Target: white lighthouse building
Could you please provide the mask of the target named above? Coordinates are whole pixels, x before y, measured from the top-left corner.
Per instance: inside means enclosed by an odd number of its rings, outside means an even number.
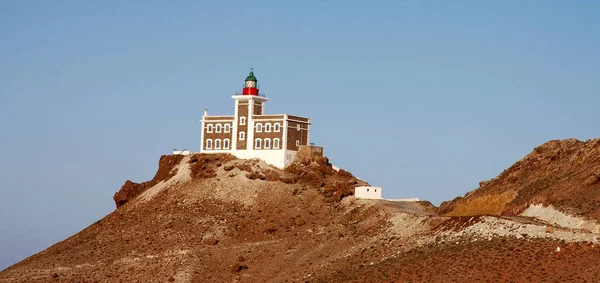
[[[259,93],[258,81],[252,70],[245,80],[244,87],[241,94],[237,93],[232,96],[234,103],[234,115],[227,115],[209,116],[206,109],[201,121],[201,153],[229,153],[241,159],[259,158],[270,164],[279,168],[284,168],[292,162],[301,145],[309,145],[310,139],[310,127],[311,123],[309,118],[284,114],[264,114],[264,105],[269,99]]]

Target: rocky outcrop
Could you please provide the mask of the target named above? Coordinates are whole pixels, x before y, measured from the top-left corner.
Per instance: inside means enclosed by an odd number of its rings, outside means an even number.
[[[584,142],[574,139],[550,141],[536,148],[530,153],[492,180],[481,182],[479,188],[451,201],[442,203],[438,212],[447,215],[474,215],[481,214],[504,215],[517,215],[533,204],[551,205],[558,210],[590,219],[600,220],[600,139],[589,140]]]
[[[174,168],[180,163],[184,156],[182,155],[162,155],[159,161],[159,168],[152,180],[140,183],[136,183],[128,179],[125,183],[113,197],[116,207],[118,208],[158,183],[169,179],[174,176],[178,171]]]

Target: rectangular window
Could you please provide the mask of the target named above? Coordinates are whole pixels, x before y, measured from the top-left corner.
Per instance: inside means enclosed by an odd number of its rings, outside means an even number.
[[[245,131],[244,133],[243,131],[239,133],[239,140],[245,140]]]
[[[259,138],[255,140],[255,149],[260,149],[262,145],[262,142],[260,138]]]
[[[225,139],[223,142],[223,149],[229,149],[230,147],[230,141],[229,139]]]
[[[300,146],[300,142],[298,139],[296,142],[296,146]]]
[[[240,117],[240,125],[245,125],[246,123],[246,117]]]

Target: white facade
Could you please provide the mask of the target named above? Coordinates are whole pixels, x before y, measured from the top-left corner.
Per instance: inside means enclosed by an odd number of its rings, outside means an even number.
[[[380,187],[360,186],[355,188],[355,192],[354,194],[356,198],[367,199],[382,199],[382,188]]]
[[[228,153],[233,155],[241,159],[250,159],[257,158],[262,160],[269,164],[278,168],[282,169],[291,163],[295,157],[296,151],[284,150],[285,149],[275,150],[255,150],[249,149],[247,150],[212,150],[211,153]]]

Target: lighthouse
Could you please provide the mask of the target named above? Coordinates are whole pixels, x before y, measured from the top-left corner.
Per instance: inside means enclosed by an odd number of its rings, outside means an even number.
[[[283,169],[292,162],[301,146],[310,145],[310,128],[311,122],[309,118],[284,114],[265,114],[265,104],[269,99],[263,95],[260,95],[258,81],[252,69],[244,81],[242,93],[237,93],[230,97],[234,100],[234,115],[209,115],[205,112],[201,121],[201,153],[229,153],[243,159],[259,158],[270,164]]]
[[[246,77],[244,87],[242,93],[242,95],[249,95],[258,96],[259,92],[258,85],[258,81],[255,76],[253,71],[252,68],[248,76]]]

